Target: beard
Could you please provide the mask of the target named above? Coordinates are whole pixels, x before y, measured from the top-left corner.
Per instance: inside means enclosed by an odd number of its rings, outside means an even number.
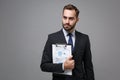
[[[64,24],[62,23],[63,28],[68,32],[74,31],[72,30],[75,28],[76,22],[74,25],[66,24],[68,23]]]

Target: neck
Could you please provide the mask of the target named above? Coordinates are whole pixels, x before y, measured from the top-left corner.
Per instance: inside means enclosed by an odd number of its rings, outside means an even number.
[[[66,32],[71,33],[75,30],[73,29]]]

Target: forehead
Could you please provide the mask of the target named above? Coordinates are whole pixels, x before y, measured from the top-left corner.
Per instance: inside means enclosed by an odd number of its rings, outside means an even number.
[[[75,10],[71,10],[65,9],[63,13],[63,16],[70,17],[76,17],[76,13]]]

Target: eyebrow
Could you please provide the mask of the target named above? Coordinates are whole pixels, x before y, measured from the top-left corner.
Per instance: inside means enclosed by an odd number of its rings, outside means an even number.
[[[65,18],[74,19],[74,17],[70,17],[62,16]]]

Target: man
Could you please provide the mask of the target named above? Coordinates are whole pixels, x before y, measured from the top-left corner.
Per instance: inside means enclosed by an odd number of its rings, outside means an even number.
[[[42,71],[51,72],[53,72],[53,80],[94,80],[94,76],[92,60],[91,56],[90,43],[88,35],[81,33],[75,30],[75,26],[76,24],[79,20],[78,15],[79,17],[79,11],[74,5],[70,4],[67,4],[63,9],[62,20],[62,24],[63,28],[59,31],[48,35],[48,39],[44,48],[41,64],[40,66]],[[69,40],[68,42],[69,38],[68,33],[71,34],[72,38],[72,45],[73,47],[72,52],[72,56],[70,56],[62,63],[58,64],[54,64],[52,61],[52,44],[60,43],[61,44],[68,44]],[[67,75],[57,74],[59,73],[63,73],[63,72],[68,69],[72,70],[72,75]]]

